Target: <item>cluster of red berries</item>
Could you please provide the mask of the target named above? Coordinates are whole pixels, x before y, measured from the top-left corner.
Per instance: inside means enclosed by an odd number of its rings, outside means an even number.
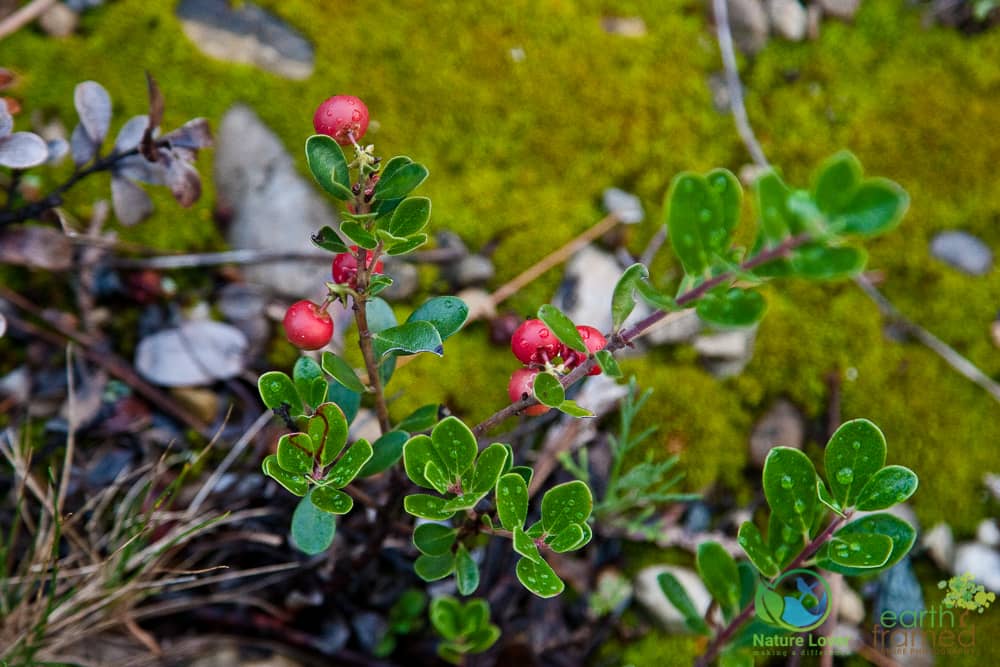
[[[558,359],[562,361],[562,367],[568,371],[587,360],[589,356],[565,346],[540,319],[528,319],[514,333],[511,339],[511,347],[513,354],[527,367],[516,370],[511,377],[508,387],[508,393],[511,401],[516,402],[533,395],[533,385],[536,377],[546,365]],[[604,348],[607,341],[603,334],[594,327],[582,325],[576,327],[590,354],[594,353]],[[525,414],[534,416],[546,413],[550,408],[544,405],[535,405],[525,409]],[[588,375],[598,375],[602,371],[596,366],[589,371]]]
[[[333,336],[334,326],[332,319],[327,311],[328,302],[320,305],[308,300],[301,300],[290,306],[286,312],[283,322],[287,339],[298,348],[306,350],[315,350],[326,346]],[[355,289],[357,285],[358,262],[357,258],[358,246],[351,246],[350,251],[336,254],[332,262],[332,277],[334,282]],[[371,273],[381,273],[384,267],[381,259],[371,265],[373,255],[371,251],[364,250],[364,260]]]

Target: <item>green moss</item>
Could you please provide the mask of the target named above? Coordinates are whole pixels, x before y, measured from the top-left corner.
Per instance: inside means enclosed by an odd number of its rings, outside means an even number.
[[[605,665],[619,667],[688,667],[701,652],[698,641],[695,637],[680,635],[671,635],[657,630],[645,635],[637,640],[631,641],[626,645],[611,643],[606,644],[594,661],[595,665],[601,666]]]

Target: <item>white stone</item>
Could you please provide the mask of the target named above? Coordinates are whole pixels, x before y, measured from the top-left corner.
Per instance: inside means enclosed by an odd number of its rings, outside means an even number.
[[[1000,531],[995,520],[991,519],[985,519],[977,526],[976,538],[978,542],[987,546],[995,548],[1000,546]]]
[[[699,576],[690,569],[670,565],[649,566],[640,571],[635,582],[635,595],[640,604],[669,632],[676,633],[690,632],[685,623],[683,616],[664,594],[657,579],[661,573],[668,572],[674,576],[685,590],[699,616],[704,616],[711,604],[711,597]]]
[[[135,366],[140,375],[154,384],[173,387],[202,385],[234,377],[244,369],[247,338],[239,329],[224,323],[205,320],[185,322],[178,328],[165,330],[143,338],[138,344],[135,355]]]
[[[976,581],[982,584],[988,591],[1000,591],[1000,553],[985,545],[975,542],[963,543],[957,547],[953,572],[958,575],[970,573]]]
[[[768,0],[767,8],[771,24],[780,36],[791,41],[800,41],[804,39],[807,33],[808,19],[805,7],[796,0]]]
[[[922,543],[931,558],[937,566],[946,571],[952,571],[955,557],[955,547],[952,529],[947,523],[942,522],[937,524],[923,536]]]

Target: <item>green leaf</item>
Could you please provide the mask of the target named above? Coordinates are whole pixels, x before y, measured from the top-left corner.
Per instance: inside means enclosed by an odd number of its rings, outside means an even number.
[[[430,436],[424,435],[418,435],[410,438],[404,446],[403,451],[404,468],[408,476],[415,484],[424,488],[434,488],[424,474],[427,462],[434,461],[440,469],[444,469],[444,462],[435,449]]]
[[[337,198],[345,201],[352,198],[348,165],[342,150],[333,138],[326,135],[313,135],[307,139],[305,147],[307,163],[314,178],[327,192]]]
[[[369,330],[374,334],[396,326],[397,322],[395,315],[390,305],[384,300],[380,298],[374,298],[367,301],[366,312]]]
[[[502,526],[506,529],[512,531],[516,528],[522,528],[526,519],[528,506],[528,493],[526,480],[517,473],[509,472],[500,477],[497,483],[496,495],[496,504],[498,516]]]
[[[501,631],[499,627],[495,625],[490,625],[467,636],[466,640],[470,653],[482,653],[488,650],[501,637]]]
[[[841,279],[854,276],[863,270],[867,261],[867,254],[864,249],[849,247],[831,247],[820,244],[808,244],[796,250],[790,257],[789,264],[795,275],[808,279],[831,280]]]
[[[421,184],[430,174],[424,165],[417,163],[410,163],[396,167],[391,159],[383,171],[375,190],[375,197],[380,200],[390,200],[404,197]]]
[[[891,539],[893,544],[891,553],[885,563],[876,568],[858,568],[840,565],[829,558],[818,557],[817,566],[849,576],[859,576],[885,570],[894,565],[908,553],[916,539],[916,531],[909,523],[888,513],[877,513],[865,516],[849,523],[834,534],[836,538],[846,540],[852,535],[869,534],[883,535]]]
[[[477,458],[469,491],[473,495],[483,496],[496,486],[499,478],[507,464],[508,450],[503,444],[494,443],[482,451]]]
[[[258,381],[258,388],[263,402],[270,410],[279,409],[283,405],[288,406],[289,414],[293,417],[303,414],[303,407],[301,399],[292,381],[286,374],[276,371],[271,371],[261,375]]]
[[[346,444],[348,436],[348,423],[340,407],[334,403],[327,402],[318,406],[315,415],[309,419],[307,428],[315,450],[320,452],[320,464],[324,467],[330,465]]]
[[[541,505],[541,520],[543,528],[547,533],[560,533],[566,526],[576,523],[583,523],[590,516],[592,509],[592,495],[588,486],[579,479],[552,487],[544,494]]]
[[[766,309],[766,302],[759,292],[737,288],[731,288],[724,292],[720,291],[710,292],[696,302],[696,312],[701,319],[714,326],[725,328],[753,326],[762,318]]]
[[[604,374],[612,378],[622,378],[622,372],[617,362],[610,351],[604,350],[600,350],[594,354],[598,364]]]
[[[721,205],[721,223],[714,234],[715,244],[707,246],[719,253],[724,252],[728,247],[732,234],[739,222],[741,211],[743,191],[738,178],[731,172],[725,169],[719,168],[706,173],[706,179],[710,187],[716,194]],[[724,236],[719,233],[719,228],[724,232]]]
[[[871,477],[884,466],[886,455],[886,443],[883,434],[875,424],[865,419],[856,419],[845,423],[838,428],[826,446],[824,465],[828,482],[833,496],[844,508],[849,507]]]
[[[288,472],[279,466],[276,455],[268,455],[262,463],[262,468],[265,475],[272,478],[287,490],[297,496],[303,496],[309,491],[309,480],[304,476],[299,474]]]
[[[795,526],[791,526],[782,521],[773,511],[768,519],[768,545],[775,561],[783,569],[801,550],[804,545],[804,533],[800,522]]]
[[[433,461],[427,461],[424,468],[423,475],[425,479],[429,482],[432,488],[442,494],[447,494],[454,480],[448,478],[444,470]],[[452,509],[456,510],[460,508],[446,506],[447,509]]]
[[[833,498],[822,479],[817,478],[817,498],[821,503],[833,511],[842,516],[844,515],[842,506]]]
[[[563,553],[574,550],[584,541],[586,535],[581,524],[570,524],[561,530],[549,543],[549,547],[556,553]]]
[[[310,494],[300,500],[293,514],[291,526],[292,541],[299,550],[309,555],[314,555],[324,552],[332,543],[335,534],[336,522],[335,516],[318,508],[311,498],[314,489]]]
[[[787,207],[787,202],[790,192],[776,172],[770,170],[755,181],[753,186],[761,225],[761,233],[769,246],[777,245],[784,240],[793,232],[801,231],[799,222]]]
[[[835,563],[842,566],[869,569],[881,567],[888,559],[892,551],[893,545],[892,539],[886,535],[858,533],[860,534],[836,535],[826,544],[826,556]]]
[[[508,472],[521,476],[525,483],[530,485],[533,475],[533,469],[529,466],[521,465],[519,466],[513,466]]]
[[[612,326],[614,331],[618,331],[627,319],[635,307],[635,294],[638,284],[643,282],[649,276],[647,267],[640,263],[635,263],[627,268],[619,279],[613,291],[611,304],[612,314]]]
[[[765,496],[773,514],[801,533],[809,531],[817,499],[815,487],[817,477],[814,466],[807,456],[797,449],[786,447],[773,447],[766,459],[763,472],[763,484]]]
[[[447,511],[443,509],[447,501],[442,497],[425,494],[412,494],[404,497],[404,508],[406,512],[413,516],[434,521],[441,521],[449,519],[454,515],[454,511]]]
[[[429,430],[438,422],[439,404],[428,404],[416,409],[409,415],[399,422],[397,429],[411,433],[416,433]]]
[[[480,574],[478,566],[466,549],[465,546],[460,544],[455,555],[455,577],[457,589],[461,595],[471,595],[478,587],[480,579]]]
[[[746,521],[740,527],[737,540],[740,546],[753,564],[764,576],[772,578],[780,574],[780,569],[773,559],[760,531],[752,521]]]
[[[314,407],[324,400],[326,392],[326,383],[319,365],[309,357],[301,356],[296,362],[293,368],[293,379],[296,390],[300,397],[305,399],[310,406]],[[317,392],[314,383],[317,379],[322,380],[321,391]]]
[[[383,166],[380,173],[380,177],[383,179],[388,178],[397,172],[402,167],[413,163],[413,161],[410,157],[402,155],[391,157]]]
[[[349,390],[338,382],[328,383],[326,400],[335,404],[341,408],[346,420],[349,424],[353,421],[360,407],[361,397],[359,393]]]
[[[457,479],[471,467],[478,451],[477,441],[471,430],[462,421],[455,417],[447,417],[436,425],[432,431],[431,438],[434,447],[449,474],[453,479]]]
[[[420,552],[433,556],[449,553],[457,535],[457,530],[448,526],[434,523],[420,524],[414,530],[412,539],[414,544]]]
[[[423,233],[418,233],[384,248],[385,255],[394,256],[403,255],[413,251],[426,243],[428,239],[428,235]]]
[[[911,470],[905,467],[897,465],[891,465],[881,469],[872,476],[858,495],[856,501],[857,509],[866,511],[887,509],[908,499],[916,491],[918,484],[917,475]]]
[[[900,222],[909,205],[909,195],[898,184],[887,179],[866,179],[856,190],[849,201],[840,209],[830,223],[831,228],[836,232],[847,234],[854,234],[865,237],[878,235],[890,230]]]
[[[861,182],[862,170],[861,164],[854,155],[847,151],[840,151],[824,161],[817,171],[813,188],[813,197],[818,208],[829,216],[845,207]]]
[[[332,227],[328,226],[323,226],[318,232],[311,237],[313,244],[323,249],[333,253],[341,253],[349,251],[347,246]]]
[[[410,322],[425,321],[433,325],[437,331],[442,342],[462,328],[468,317],[468,307],[460,298],[449,296],[431,298],[414,311],[406,321]]]
[[[529,536],[520,526],[515,525],[513,529],[513,534],[512,541],[515,552],[530,560],[538,562],[542,562],[542,558],[533,537]]]
[[[422,231],[427,224],[431,213],[431,199],[424,197],[412,197],[403,200],[395,209],[388,223],[388,231],[396,237],[407,237]]]
[[[369,288],[368,293],[371,295],[375,295],[380,293],[393,284],[392,278],[383,274],[371,274],[369,281]]]
[[[760,574],[756,568],[748,561],[739,561],[737,565],[740,581],[740,609],[744,608],[753,601],[757,586],[760,579]]]
[[[481,495],[470,493],[466,493],[455,497],[447,501],[444,506],[445,509],[458,512],[462,512],[473,509],[478,503],[482,499]]]
[[[427,555],[420,555],[414,563],[414,572],[423,580],[429,582],[436,581],[444,578],[451,574],[455,566],[455,557],[450,553],[435,556]],[[432,612],[432,622],[433,620],[433,610]]]
[[[313,471],[313,456],[312,452],[313,444],[309,436],[304,433],[284,434],[280,437],[277,446],[277,464],[287,472],[306,475]]]
[[[314,489],[310,494],[310,498],[317,508],[329,513],[342,515],[347,513],[353,508],[353,499],[346,493],[337,489],[327,486],[321,486]]]
[[[704,541],[697,547],[696,564],[698,572],[712,596],[718,603],[726,620],[730,620],[739,613],[739,600],[740,596],[739,579],[736,562],[720,544],[714,541]]]
[[[394,430],[382,435],[372,446],[373,455],[358,473],[358,477],[368,477],[383,472],[399,461],[402,456],[403,448],[408,439],[407,433],[401,430]]]
[[[389,354],[398,355],[409,355],[424,352],[430,352],[439,356],[443,356],[443,347],[441,337],[437,330],[430,322],[422,321],[414,321],[386,329],[372,335],[372,342],[375,354],[380,360]]]
[[[543,304],[538,311],[538,316],[552,332],[560,342],[573,349],[584,354],[590,354],[579,332],[573,322],[557,308],[549,304]]]
[[[463,611],[462,606],[456,598],[446,595],[432,599],[429,612],[431,622],[437,632],[446,639],[454,639],[460,636],[463,625]]]
[[[595,416],[593,412],[584,408],[572,400],[566,399],[554,407],[565,414],[575,417],[582,418]]]
[[[533,382],[533,393],[540,403],[552,407],[556,407],[562,404],[565,399],[565,392],[559,380],[552,374],[545,372],[541,372],[536,375]]]
[[[674,178],[668,193],[666,206],[668,233],[669,237],[686,273],[693,276],[703,274],[709,265],[709,251],[704,242],[704,237],[722,225],[722,205],[703,177],[692,173],[681,173]]]
[[[352,445],[331,470],[324,480],[323,484],[329,484],[337,488],[343,488],[352,482],[366,463],[373,455],[372,445],[366,439],[359,439]]]
[[[354,221],[349,220],[341,223],[340,229],[343,234],[360,247],[370,250],[376,248],[378,243],[377,239],[360,224]]]
[[[549,598],[559,595],[565,588],[564,583],[544,560],[537,562],[523,557],[517,564],[516,573],[517,577],[524,587],[541,598]]]
[[[346,388],[359,394],[365,393],[367,390],[355,373],[354,369],[345,361],[333,352],[325,351],[322,356],[321,362],[322,366],[322,370],[329,374],[338,382]]]
[[[658,310],[669,311],[675,311],[679,309],[675,299],[661,292],[648,282],[644,281],[640,281],[636,283],[636,290],[640,297],[649,305]]]
[[[688,628],[693,632],[707,636],[711,635],[711,631],[692,601],[686,591],[674,575],[668,572],[663,572],[657,576],[657,581],[665,596],[681,614]]]

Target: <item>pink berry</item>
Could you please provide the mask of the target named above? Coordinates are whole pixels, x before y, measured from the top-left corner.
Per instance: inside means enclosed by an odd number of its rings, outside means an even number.
[[[512,403],[522,400],[523,398],[533,396],[533,385],[535,377],[538,375],[539,371],[525,368],[517,369],[512,375],[508,387],[508,394]],[[528,407],[523,412],[530,416],[535,416],[543,414],[551,409],[547,406],[539,404]]]
[[[540,319],[529,319],[519,326],[511,338],[511,348],[513,353],[522,363],[527,364],[533,363],[542,364],[559,356],[562,346],[556,337]]]
[[[353,288],[357,288],[357,272],[358,268],[357,259],[354,253],[358,252],[358,246],[355,245],[350,247],[351,252],[339,253],[334,257],[332,264],[332,277],[334,282],[347,285]],[[372,273],[382,273],[384,269],[384,263],[380,260],[375,263]],[[366,250],[364,256],[364,261],[370,265],[372,257],[372,251]]]
[[[298,348],[308,350],[315,350],[326,346],[332,338],[334,325],[329,313],[322,309],[316,304],[307,300],[301,300],[289,307],[285,315],[283,322],[287,339]]]
[[[603,334],[596,328],[586,325],[582,325],[576,327],[590,354],[595,353],[605,347],[607,342]],[[587,361],[588,356],[564,346],[561,354],[568,367],[572,368]],[[600,367],[596,365],[588,371],[588,375],[599,375],[601,371]]]
[[[347,95],[336,95],[329,98],[319,105],[314,115],[313,122],[316,133],[330,136],[341,145],[352,145],[351,134],[354,141],[358,141],[364,136],[369,124],[369,113],[365,104],[358,97]]]

